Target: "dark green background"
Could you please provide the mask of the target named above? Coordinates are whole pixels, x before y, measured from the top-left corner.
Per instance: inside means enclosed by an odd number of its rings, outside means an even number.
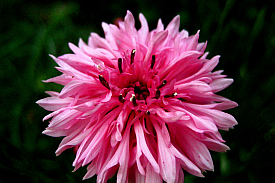
[[[165,0],[124,0],[89,1],[85,3],[78,1],[48,1],[44,3],[40,1],[9,0],[0,2],[0,44],[0,81],[1,85],[0,96],[0,182],[13,182],[17,180],[31,182],[81,182],[86,171],[85,167],[73,173],[72,163],[74,159],[73,150],[67,150],[57,158],[54,153],[62,138],[54,138],[40,134],[49,122],[42,122],[42,117],[49,113],[34,102],[47,96],[43,91],[50,90],[61,90],[59,85],[42,83],[41,81],[60,74],[53,67],[57,65],[47,54],[52,54],[56,56],[71,52],[68,47],[68,41],[77,44],[80,37],[87,43],[90,32],[96,32],[103,36],[101,21],[112,23],[116,17],[124,17],[128,8],[138,20],[139,11],[143,13],[147,19],[151,29],[155,28],[159,17],[166,26],[172,18],[178,14],[181,16],[181,29],[185,29],[194,34],[200,29],[200,42],[208,40],[208,45],[207,49],[210,53],[209,58],[216,55],[221,55],[220,62],[216,70],[223,69],[229,78],[234,78],[235,82],[220,94],[237,102],[240,106],[227,112],[233,114],[239,123],[234,130],[221,133],[231,149],[226,153],[212,153],[216,172],[205,172],[205,178],[197,178],[185,172],[185,182],[269,182],[274,180],[275,148],[274,98],[275,84],[275,74],[274,70],[275,62],[275,13],[272,1],[240,0],[203,0],[183,0],[179,1]],[[93,182],[97,179],[93,178],[83,182]],[[137,20],[136,27],[141,26]]]

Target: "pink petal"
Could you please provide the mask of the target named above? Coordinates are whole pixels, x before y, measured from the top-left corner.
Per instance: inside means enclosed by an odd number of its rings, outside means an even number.
[[[146,170],[146,172],[145,183],[162,183],[163,181],[160,175],[155,170],[151,165],[152,164],[147,163]]]
[[[231,115],[227,113],[217,110],[206,110],[208,114],[209,115],[215,120],[216,124],[220,129],[224,130],[228,130],[234,126],[238,124],[235,118]]]
[[[180,21],[180,17],[178,14],[168,25],[166,29],[167,31],[168,29],[169,35],[172,37],[170,38],[174,38],[179,32]]]
[[[239,105],[235,102],[231,101],[223,101],[225,102],[218,103],[214,108],[214,109],[219,110],[225,110],[233,108],[238,106]]]
[[[162,44],[166,39],[168,35],[168,31],[161,31],[153,35],[153,37],[151,39],[148,49],[147,53],[144,59],[145,64],[147,65],[149,64],[149,60],[151,61],[152,54],[156,49],[162,45]]]
[[[176,176],[177,174],[176,181],[177,182],[182,182],[183,183],[184,181],[184,174],[182,169],[179,163],[177,162],[176,166],[177,166],[176,170],[177,170]]]
[[[74,45],[75,44],[69,43],[69,46],[72,51],[77,55],[81,55],[86,56],[81,49]]]
[[[194,95],[202,95],[202,94],[206,95],[210,95],[212,94],[212,90],[210,86],[204,82],[198,81],[192,81],[192,82],[176,85],[177,91],[179,92],[188,93]]]
[[[208,85],[212,88],[212,89],[214,93],[215,93],[222,90],[226,88],[233,83],[233,79],[228,79],[222,78],[220,79],[214,80],[213,82]]]
[[[62,74],[62,75],[52,78],[48,79],[42,82],[50,83],[48,82],[51,82],[56,83],[62,85],[67,85],[72,79],[72,77],[65,74]]]
[[[83,51],[92,58],[94,59],[98,59],[104,62],[105,65],[112,67],[116,66],[116,64],[114,60],[113,61],[114,57],[113,54],[108,51],[99,48],[95,49],[92,48],[87,46],[83,46]]]
[[[165,77],[165,79],[170,81],[175,78],[178,76],[176,75],[182,75],[183,71],[186,70],[186,67],[190,67],[189,63],[196,61],[195,59],[199,57],[201,54],[200,52],[196,51],[186,51],[188,52],[184,52],[178,57],[177,57],[173,60],[172,60],[170,64],[160,72],[160,77],[163,78]]]
[[[112,96],[112,92],[110,92],[112,91],[108,92],[103,100],[100,101],[103,102],[105,102],[103,103],[110,101],[110,100]]]
[[[170,150],[173,155],[181,160],[180,163],[184,168],[187,171],[192,174],[196,176],[203,177],[205,177],[201,174],[201,170],[187,157],[183,154],[178,151],[173,145],[171,145]]]
[[[155,110],[157,114],[160,118],[161,119],[166,122],[169,123],[175,122],[179,120],[184,114],[185,116],[185,113],[178,111],[169,112],[165,112],[162,108],[155,108]]]
[[[59,96],[59,93],[58,92],[50,91],[46,91],[44,92],[53,97],[55,97]]]
[[[89,170],[87,172],[83,178],[83,180],[93,177],[97,172],[97,170],[96,161],[92,161],[90,165],[89,165],[87,169]]]
[[[156,124],[154,124],[156,130],[158,143],[158,161],[160,168],[160,172],[163,178],[163,180],[167,182],[168,183],[174,183],[176,178],[176,160],[174,156],[172,154],[169,149],[166,145],[163,137],[159,126]]]
[[[189,41],[188,46],[186,51],[192,50],[196,50],[198,44],[199,34],[200,31],[198,31],[195,35],[188,38],[188,43]]]
[[[49,125],[49,128],[57,128],[55,129],[62,128],[67,128],[73,125],[78,119],[77,119],[81,114],[82,113],[78,111],[73,109],[67,109],[54,117],[51,121]]]
[[[147,21],[144,16],[143,14],[139,14],[139,19],[141,23],[141,27],[138,31],[139,41],[143,44],[147,44],[148,38],[149,29]]]
[[[200,169],[205,170],[213,170],[214,168],[212,159],[208,149],[207,148],[203,143],[197,140],[193,137],[189,135],[186,134],[185,137],[186,138],[185,141],[186,146],[185,149],[187,154],[191,160],[195,162],[195,163]]]
[[[101,123],[97,123],[93,128],[93,131],[90,133],[94,135],[93,136],[92,138],[80,157],[79,158],[84,160],[82,164],[82,166],[86,165],[87,164],[95,158],[96,156],[100,151],[102,144],[102,140],[107,136],[105,136],[107,132],[110,121],[111,122],[115,119],[120,111],[120,110],[121,109],[117,108],[113,110],[101,119]]]
[[[109,25],[103,22],[102,25],[105,35],[105,39],[107,40],[110,45],[110,47],[114,50],[118,50],[117,45],[115,39],[115,38],[112,34],[110,30]],[[90,46],[91,42],[89,45],[91,48],[91,44]]]
[[[156,31],[159,32],[164,30],[164,26],[160,18],[158,21],[158,22]]]
[[[196,78],[197,78],[203,75],[203,74],[207,74],[211,72],[217,65],[219,61],[220,56],[216,56],[211,59],[212,60],[207,60],[200,70],[196,73],[182,80],[181,79],[181,83],[186,82],[193,81],[191,80],[196,80]]]
[[[116,57],[116,52],[114,52],[114,50],[106,39],[101,38],[98,34],[94,33],[91,33],[91,35],[89,39],[89,43],[94,45],[93,46],[93,47],[98,48],[102,48],[110,52],[113,56],[114,57]]]
[[[102,171],[105,171],[110,168],[114,166],[119,163],[120,166],[117,175],[117,182],[126,182],[127,177],[127,173],[129,156],[129,129],[128,132],[126,131],[120,144],[116,152],[113,156],[112,158],[106,166],[104,170]]]
[[[130,34],[130,35],[134,33],[135,27],[135,20],[131,12],[129,11],[127,11],[127,15],[125,17],[125,31]]]
[[[87,135],[88,134],[89,134],[91,130],[87,130],[83,133],[81,133],[85,126],[85,125],[80,126],[78,125],[69,131],[73,131],[71,133],[62,140],[57,150],[56,151],[56,155],[60,155],[63,151],[67,149],[75,146],[80,144],[84,139]]]
[[[160,172],[160,169],[155,159],[149,149],[147,143],[145,139],[145,136],[142,127],[140,123],[135,123],[134,128],[137,140],[137,146],[144,154],[154,169],[155,172],[158,173]]]
[[[45,109],[49,111],[55,111],[62,108],[67,107],[73,100],[73,98],[69,98],[61,99],[58,97],[49,97],[42,99],[36,102],[38,104]]]
[[[66,54],[57,58],[60,59],[66,62],[70,65],[74,66],[79,65],[84,65],[90,69],[96,70],[94,69],[92,69],[96,67],[96,64],[90,60],[92,59],[86,55],[86,57],[81,56],[73,54]]]
[[[84,45],[88,45],[80,38],[78,43],[78,47],[81,49]]]
[[[75,69],[68,64],[62,60],[51,55],[50,55],[60,67],[55,67],[61,72],[62,72],[67,75],[73,77],[84,80],[90,80],[94,78],[90,77],[87,75]]]
[[[97,90],[99,89],[104,90],[108,90],[104,86],[99,83],[101,82],[95,83],[97,82],[89,82],[81,80],[73,80],[69,83],[61,90],[59,98],[65,98],[67,97],[76,95],[78,93],[80,96],[82,92],[83,93],[84,93],[88,91]]]
[[[60,109],[55,111],[47,115],[43,118],[43,121],[47,120],[53,117],[54,116],[58,115],[58,114],[67,109],[68,108],[62,108]]]
[[[79,80],[73,80],[69,83],[61,90],[59,98],[60,97],[61,99],[64,98],[75,95],[77,93],[82,89],[85,84],[86,86],[90,84],[87,83]]]
[[[226,151],[231,149],[226,145],[216,140],[209,138],[205,138],[207,139],[202,139],[202,141],[207,147],[209,149],[213,151],[220,152],[226,152]]]

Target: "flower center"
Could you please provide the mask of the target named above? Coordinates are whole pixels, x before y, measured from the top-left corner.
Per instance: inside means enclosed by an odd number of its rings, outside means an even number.
[[[143,101],[142,103],[146,103],[146,98],[150,96],[150,92],[147,87],[143,85],[138,81],[134,83],[131,83],[128,87],[124,88],[119,92],[121,92],[119,96],[119,101],[123,103],[125,102],[125,100],[129,99],[129,101],[133,103],[134,106],[138,106],[138,103],[141,103],[136,101],[140,101],[144,100]]]
[[[102,76],[104,75],[99,75],[99,80],[103,86],[107,89],[111,90],[114,96],[118,96],[118,101],[126,105],[130,105],[132,109],[138,110],[142,109],[147,111],[149,105],[157,101],[162,97],[167,98],[174,97],[178,94],[171,89],[171,87],[167,87],[167,80],[159,81],[157,74],[156,56],[152,55],[151,62],[148,67],[144,66],[143,61],[135,60],[136,51],[134,48],[129,55],[122,58],[118,58],[117,63],[117,71],[111,74],[110,83]]]
[[[146,100],[146,99],[150,94],[149,89],[148,91],[147,87],[143,86],[139,87],[140,86],[136,86],[135,85],[134,90],[137,100]]]

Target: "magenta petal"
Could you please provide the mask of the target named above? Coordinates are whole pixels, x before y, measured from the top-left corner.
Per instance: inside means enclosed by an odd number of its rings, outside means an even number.
[[[111,99],[112,95],[112,92],[111,91],[107,93],[105,97],[101,102],[107,102]]]
[[[166,122],[169,123],[178,121],[185,113],[178,111],[170,112],[166,112],[162,109],[161,108],[157,108],[156,111],[156,112],[160,118],[161,119]]]
[[[198,44],[199,34],[200,31],[198,31],[195,35],[190,37],[189,40],[190,41],[188,46],[187,49],[188,50],[196,50]]]
[[[183,154],[178,151],[174,146],[171,146],[170,149],[171,153],[175,155],[174,156],[180,159],[181,161],[178,162],[186,169],[184,170],[186,170],[190,173],[197,176],[202,177],[204,176],[201,174],[201,170],[187,157]]]
[[[213,91],[214,92],[216,93],[217,92],[222,90],[226,88],[233,83],[233,79],[229,79],[221,78],[222,79],[218,79],[209,84]]]
[[[149,30],[149,29],[147,21],[144,16],[143,14],[139,14],[139,18],[141,23],[141,27],[138,31],[139,40],[141,44],[147,44],[147,43],[148,39],[147,41],[149,34],[148,36]]]
[[[230,150],[230,148],[226,145],[221,142],[218,141],[210,138],[207,138],[202,140],[207,147],[209,149],[213,151],[220,152],[227,152],[225,151]]]
[[[64,111],[57,115],[52,119],[50,124],[49,125],[50,128],[66,128],[71,126],[79,119],[77,119],[82,113],[76,110],[72,109],[68,109]]]
[[[228,100],[229,101],[225,101],[221,103],[218,103],[214,108],[217,110],[225,110],[233,108],[238,106],[239,105],[235,102]]]
[[[61,90],[60,95],[59,97],[61,98],[65,98],[73,95],[79,92],[83,87],[83,85],[88,85],[88,83],[81,81],[77,80],[73,80],[69,83]]]
[[[160,175],[159,174],[158,172],[157,174],[150,164],[147,164],[146,170],[146,174],[145,183],[152,183],[150,182],[158,183],[162,183],[163,181]],[[142,183],[141,181],[140,183]]]
[[[149,149],[146,142],[144,134],[144,132],[140,123],[136,123],[134,127],[135,132],[137,139],[137,146],[142,152],[146,157],[150,163],[156,173],[159,173],[160,171],[159,166]]]
[[[102,171],[105,171],[110,168],[116,165],[116,164],[120,164],[120,167],[118,171],[117,177],[117,181],[120,182],[126,182],[127,176],[128,163],[127,162],[129,159],[129,154],[128,150],[129,146],[129,130],[125,136],[124,134],[124,137],[119,146],[116,152],[113,156],[112,158],[106,166],[104,170]]]
[[[91,130],[88,130],[83,133],[81,133],[85,125],[83,126],[84,125],[80,126],[78,125],[74,127],[74,131],[71,132],[68,136],[63,139],[58,148],[56,151],[56,154],[59,155],[65,150],[69,148],[73,147],[80,144],[84,139],[87,135],[88,134],[89,134]]]
[[[87,170],[88,168],[88,170],[84,177],[83,176],[83,180],[93,177],[97,172],[97,170],[96,161],[94,161],[88,166]]]
[[[86,56],[81,49],[74,45],[75,44],[69,43],[69,46],[72,51],[77,55],[81,55]]]
[[[69,98],[61,99],[58,97],[48,97],[43,99],[42,99],[36,102],[38,104],[45,109],[49,111],[55,111],[68,106],[73,100],[73,98]]]
[[[156,123],[155,126],[154,124],[157,133],[158,145],[158,155],[160,168],[160,172],[163,178],[163,180],[167,182],[167,183],[171,183],[175,182],[176,176],[176,160],[175,158],[168,148],[165,143],[159,127]]]
[[[112,34],[110,30],[109,25],[103,22],[102,25],[105,35],[106,42],[107,41],[108,41],[110,46],[113,50],[118,50],[117,45],[115,39],[115,38]],[[88,44],[90,48],[92,45],[90,44],[92,43]]]
[[[149,41],[149,45],[147,53],[144,59],[145,63],[148,62],[149,62],[149,57],[151,60],[152,54],[156,49],[162,45],[162,44],[166,39],[168,35],[168,31],[161,31],[153,35],[153,38],[152,36],[150,43]]]
[[[180,17],[178,14],[168,25],[166,29],[167,31],[168,29],[169,35],[172,37],[170,38],[174,38],[179,32],[180,21]]]
[[[213,168],[214,168],[212,159],[208,149],[207,148],[205,144],[197,140],[191,136],[187,135],[186,136],[186,152],[187,154],[190,158],[200,169],[205,170],[213,170]]]
[[[133,33],[135,29],[135,20],[131,12],[129,11],[127,11],[127,15],[125,17],[125,31],[128,33],[133,34]]]
[[[157,32],[164,30],[164,26],[161,20],[161,19],[158,20],[157,29],[156,28]]]

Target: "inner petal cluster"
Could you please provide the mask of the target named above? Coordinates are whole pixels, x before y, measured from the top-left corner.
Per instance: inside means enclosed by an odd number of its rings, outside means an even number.
[[[150,114],[149,110],[151,105],[156,104],[164,103],[159,99],[173,97],[177,96],[177,92],[174,92],[174,82],[169,83],[164,79],[161,81],[158,75],[158,69],[155,68],[156,56],[152,54],[150,66],[145,67],[143,60],[139,60],[135,59],[136,50],[133,49],[130,55],[123,58],[118,58],[117,64],[117,68],[114,69],[110,75],[108,69],[100,71],[106,76],[112,77],[107,79],[111,82],[110,83],[105,79],[103,75],[99,75],[99,80],[102,85],[111,92],[113,96],[117,97],[118,101],[136,111],[144,113],[148,115]]]

